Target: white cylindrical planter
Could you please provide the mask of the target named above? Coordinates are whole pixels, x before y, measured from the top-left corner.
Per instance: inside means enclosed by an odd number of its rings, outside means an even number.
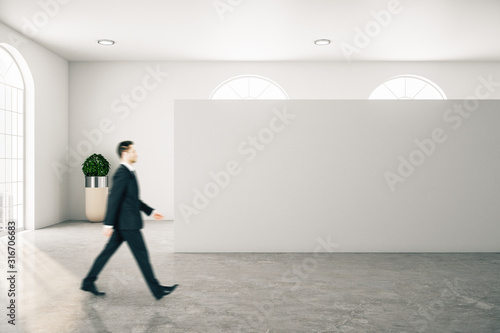
[[[108,179],[106,175],[102,177],[85,177],[85,208],[87,219],[91,222],[100,222],[104,221],[106,213],[108,196]]]

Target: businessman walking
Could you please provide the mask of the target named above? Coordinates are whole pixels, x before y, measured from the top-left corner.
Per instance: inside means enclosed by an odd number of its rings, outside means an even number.
[[[88,274],[83,280],[81,289],[92,293],[98,297],[106,294],[98,290],[95,285],[98,275],[110,258],[123,242],[126,241],[131,250],[148,286],[154,297],[158,300],[174,291],[178,285],[168,286],[162,286],[155,277],[150,263],[147,249],[141,231],[143,223],[140,211],[153,216],[156,220],[160,220],[164,217],[139,199],[139,188],[133,165],[137,159],[137,155],[133,141],[123,141],[118,146],[117,150],[121,163],[114,175],[112,188],[108,198],[108,203],[104,226],[104,235],[110,238],[102,251],[95,260]]]

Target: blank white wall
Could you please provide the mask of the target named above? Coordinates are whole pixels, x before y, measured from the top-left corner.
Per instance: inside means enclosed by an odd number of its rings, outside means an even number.
[[[138,169],[142,196],[145,201],[161,211],[169,220],[174,218],[174,178],[173,115],[175,99],[207,99],[218,85],[229,78],[239,75],[248,74],[260,75],[272,79],[284,88],[291,99],[366,99],[374,88],[391,76],[403,74],[421,75],[440,85],[449,98],[465,98],[474,92],[479,76],[487,77],[491,75],[495,81],[500,81],[500,65],[495,62],[456,62],[452,63],[434,62],[319,62],[315,63],[307,62],[71,62],[70,67],[70,135],[68,150],[77,152],[78,144],[88,140],[82,132],[98,129],[101,119],[110,119],[115,128],[101,140],[91,145],[93,151],[104,154],[112,164],[111,176],[114,172],[118,161],[115,151],[118,141],[129,139],[136,141],[139,155]],[[71,172],[66,174],[69,180],[70,219],[85,219],[83,177],[80,167],[84,153],[75,159],[71,159],[75,167],[69,166]],[[148,68],[168,73],[155,88],[148,91],[144,99],[136,103],[127,116],[122,111],[114,112],[126,105],[120,100],[135,91],[139,92],[145,78],[149,75]],[[497,88],[488,98],[500,99],[500,92]]]
[[[68,219],[84,219],[83,180],[72,151],[77,149],[77,144],[86,138],[81,131],[98,128],[100,119],[110,117],[116,127],[99,142],[93,146],[109,158],[115,169],[117,161],[114,150],[117,142],[123,139],[131,138],[137,140],[140,157],[140,161],[137,166],[140,172],[141,190],[145,201],[161,210],[169,220],[173,218],[173,106],[175,99],[204,99],[209,97],[213,89],[223,81],[236,75],[251,74],[266,76],[280,84],[293,99],[365,99],[375,87],[389,77],[401,74],[412,74],[424,76],[440,85],[450,98],[464,98],[473,92],[478,77],[491,75],[495,81],[500,77],[500,65],[496,62],[456,62],[452,63],[434,62],[380,62],[376,63],[356,62],[347,63],[269,62],[113,62],[69,63],[70,80],[68,80],[68,61],[26,38],[0,23],[0,42],[9,44],[17,48],[26,60],[33,75],[35,86],[35,134],[36,164],[35,205],[36,229]],[[112,102],[131,92],[134,87],[141,86],[148,67],[156,69],[158,65],[168,75],[155,90],[149,91],[147,97],[124,119],[118,118],[119,113],[114,113],[111,106]],[[489,98],[500,99],[500,93],[497,89]],[[68,100],[71,105],[68,116]]]
[[[64,161],[68,142],[68,62],[64,59],[36,43],[28,39],[6,26],[0,23],[0,42],[8,44],[16,48],[27,62],[32,74],[35,88],[35,118],[34,122],[35,132],[35,212],[28,212],[35,217],[35,221],[27,221],[28,228],[40,228],[66,220],[69,216],[68,209],[69,204],[68,187],[68,180],[57,176],[53,169],[53,162]]]
[[[84,176],[81,170],[81,162],[94,152],[105,156],[111,164],[109,179],[112,184],[112,176],[120,164],[116,149],[118,143],[125,140],[131,140],[135,142],[138,154],[138,161],[136,165],[139,181],[141,199],[165,215],[167,219],[172,219],[173,185],[173,109],[171,105],[173,97],[170,78],[158,73],[168,68],[164,65],[151,63],[106,63],[71,63],[70,68],[70,143],[69,147],[72,157],[69,174],[72,219],[86,219],[84,208]],[[106,131],[100,126],[102,121],[110,123]],[[138,101],[132,100],[131,95],[138,96]]]
[[[176,101],[175,114],[175,252],[309,252],[327,250],[345,252],[496,252],[500,250],[498,241],[500,212],[499,141],[500,103],[496,101],[483,101],[470,113],[461,101],[294,101],[285,102],[269,101]],[[462,113],[454,112],[456,105],[462,108]],[[338,244],[327,249],[322,244]]]

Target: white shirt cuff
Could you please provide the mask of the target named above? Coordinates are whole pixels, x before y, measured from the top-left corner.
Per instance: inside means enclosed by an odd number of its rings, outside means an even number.
[[[113,226],[109,225],[104,225],[104,228],[113,228]]]

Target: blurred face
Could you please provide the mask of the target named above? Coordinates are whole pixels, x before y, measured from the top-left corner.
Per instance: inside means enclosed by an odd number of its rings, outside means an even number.
[[[129,146],[128,150],[123,152],[122,155],[122,157],[123,161],[131,165],[137,161],[137,155],[138,157],[135,147],[133,144]]]

